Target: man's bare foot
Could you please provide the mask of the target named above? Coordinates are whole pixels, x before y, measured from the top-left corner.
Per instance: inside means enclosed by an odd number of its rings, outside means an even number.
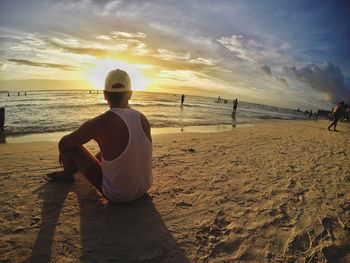
[[[73,176],[67,175],[62,171],[56,171],[51,173],[50,173],[46,175],[46,180],[50,182],[74,182],[75,180],[75,178]]]

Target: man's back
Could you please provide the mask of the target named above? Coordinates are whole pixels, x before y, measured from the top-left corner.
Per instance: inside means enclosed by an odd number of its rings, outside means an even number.
[[[148,190],[152,182],[152,144],[149,131],[149,126],[148,122],[144,123],[145,127],[142,124],[142,115],[138,111],[127,108],[112,108],[102,116],[97,140],[100,146],[102,154],[102,164],[101,164],[103,176],[102,188],[105,194],[109,199],[117,201],[119,200],[126,201],[134,199],[138,197]],[[148,119],[144,118],[145,122]]]
[[[127,126],[123,119],[118,115],[108,110],[107,112],[91,120],[93,123],[94,134],[94,138],[98,144],[101,150],[101,152],[105,160],[112,160],[116,158],[122,154],[127,146],[129,139],[129,131]],[[140,122],[142,126],[143,130],[147,137],[151,140],[150,127],[149,123],[145,116],[140,113]]]
[[[343,112],[344,108],[343,104],[339,103],[340,104],[337,104],[333,111],[334,115],[337,117],[339,117]]]

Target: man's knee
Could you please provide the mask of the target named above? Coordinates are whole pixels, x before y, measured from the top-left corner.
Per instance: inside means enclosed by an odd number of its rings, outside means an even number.
[[[81,155],[81,154],[83,150],[81,147],[73,147],[71,148],[63,150],[65,151],[60,151],[60,155],[61,153],[64,157],[72,159],[77,156]]]

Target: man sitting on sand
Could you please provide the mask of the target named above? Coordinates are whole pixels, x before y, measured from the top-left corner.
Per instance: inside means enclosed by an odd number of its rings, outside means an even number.
[[[338,104],[337,104],[335,108],[333,108],[332,112],[333,122],[328,126],[328,130],[330,130],[331,127],[334,126],[334,131],[336,131],[336,127],[338,122],[342,115],[344,110],[344,102],[342,101]]]
[[[101,192],[104,197],[113,202],[125,202],[134,200],[145,194],[150,187],[152,182],[152,142],[149,123],[146,117],[141,113],[133,109],[131,109],[128,102],[132,95],[130,78],[126,72],[118,69],[109,72],[106,78],[105,83],[104,95],[110,109],[106,112],[86,122],[75,131],[63,137],[59,143],[59,160],[63,167],[64,171],[52,173],[48,175],[48,180],[53,181],[74,181],[73,175],[79,170],[87,179],[87,180]],[[100,152],[95,158],[83,145],[91,140],[95,140],[100,148]]]

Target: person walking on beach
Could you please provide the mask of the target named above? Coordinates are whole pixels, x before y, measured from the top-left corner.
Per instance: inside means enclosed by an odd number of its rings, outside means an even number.
[[[318,121],[319,111],[318,109],[316,112],[315,110],[314,116],[314,120],[317,121]]]
[[[237,97],[233,102],[233,112],[231,113],[235,114],[236,114],[236,113],[238,102]]]
[[[152,141],[149,122],[143,114],[135,110],[130,108],[129,103],[132,93],[131,88],[131,81],[127,73],[119,68],[108,73],[105,81],[104,96],[109,106],[109,110],[102,114],[89,120],[83,124],[75,131],[63,137],[59,142],[59,160],[63,167],[63,171],[50,173],[46,176],[49,181],[58,181],[73,182],[75,178],[72,176],[79,170],[86,178],[104,197],[113,202],[125,202],[134,200],[144,195],[152,185]],[[96,157],[86,148],[82,145],[94,139],[100,148],[100,152]]]
[[[336,127],[338,122],[342,115],[344,110],[344,102],[342,101],[334,107],[332,111],[332,115],[333,119],[332,123],[328,126],[328,130],[330,130],[331,127],[334,126],[334,131],[336,131]]]
[[[312,109],[311,111],[310,109],[309,116],[310,121],[311,120],[313,115]]]
[[[183,93],[181,96],[181,105],[183,105],[184,104],[185,96]]]

